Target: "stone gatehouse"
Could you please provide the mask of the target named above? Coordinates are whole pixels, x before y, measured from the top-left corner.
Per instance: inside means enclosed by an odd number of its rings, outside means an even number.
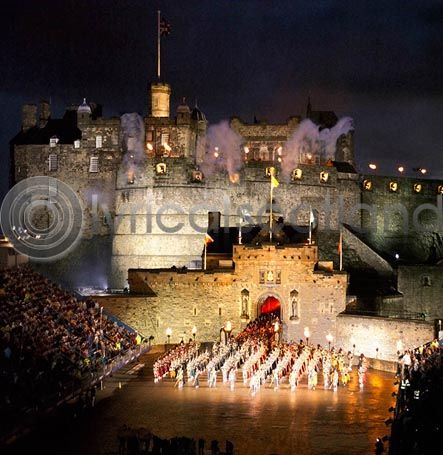
[[[318,249],[316,245],[305,244],[282,246],[270,243],[258,245],[233,245],[232,267],[196,271],[185,269],[129,269],[130,294],[124,298],[108,297],[105,304],[108,309],[147,336],[154,336],[155,343],[165,343],[167,328],[172,329],[171,342],[177,342],[191,338],[194,326],[197,340],[212,341],[219,337],[220,330],[227,321],[231,322],[234,334],[239,332],[248,322],[264,312],[274,311],[280,314],[284,340],[298,340],[304,337],[305,328],[309,327],[311,343],[325,343],[325,336],[329,333],[336,337],[336,316],[346,308],[347,273],[332,270],[332,263],[318,262]]]

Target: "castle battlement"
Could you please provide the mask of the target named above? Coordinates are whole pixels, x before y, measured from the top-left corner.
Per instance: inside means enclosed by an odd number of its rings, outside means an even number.
[[[303,263],[308,266],[312,266],[318,261],[318,247],[315,245],[307,245],[303,244],[291,246],[277,246],[274,244],[264,244],[259,246],[241,245],[234,245],[233,252],[233,259],[236,265],[242,265],[243,261],[249,264],[255,261],[290,262],[290,263],[299,262]]]

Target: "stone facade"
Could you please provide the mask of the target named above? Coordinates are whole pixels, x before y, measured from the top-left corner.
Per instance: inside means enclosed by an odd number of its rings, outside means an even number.
[[[83,238],[91,238],[95,235],[110,235],[112,222],[115,213],[114,204],[114,194],[116,174],[121,161],[120,122],[118,118],[103,119],[90,108],[88,112],[82,112],[76,107],[68,110],[63,119],[53,121],[49,118],[44,122],[37,123],[36,110],[32,110],[34,121],[29,120],[31,113],[25,109],[23,119],[23,130],[12,142],[14,157],[14,173],[13,180],[17,182],[29,177],[38,176],[46,176],[56,178],[70,185],[82,201],[84,225]],[[47,114],[47,107],[44,102],[39,109]]]
[[[430,321],[441,318],[443,314],[443,266],[429,266],[421,265],[419,266],[399,266],[397,273],[397,279],[398,291],[402,294],[401,307],[400,311],[407,313],[416,312],[423,315],[423,318]]]
[[[429,262],[434,263],[443,257],[443,206],[442,202],[443,186],[442,181],[428,179],[366,175],[361,177],[362,193],[362,202],[365,206],[362,212],[362,226],[366,242],[376,250],[384,253],[393,259],[397,253],[401,260],[418,263]]]
[[[232,322],[234,334],[239,332],[248,322],[261,314],[261,306],[270,295],[280,301],[280,313],[283,325],[283,337],[287,340],[298,340],[304,337],[305,327],[309,327],[312,334],[310,339],[314,343],[324,343],[326,334],[330,332],[335,336],[336,316],[345,309],[346,301],[347,275],[343,272],[333,272],[330,267],[324,270],[318,270],[317,245],[304,245],[289,247],[279,247],[270,244],[259,247],[240,245],[233,246],[233,269],[204,271],[178,270],[153,270],[133,269],[129,270],[129,281],[132,297],[107,297],[104,301],[105,307],[147,336],[153,335],[157,343],[164,343],[166,328],[172,328],[171,342],[178,342],[181,338],[188,339],[195,325],[198,339],[212,341],[218,339],[220,330],[228,320]],[[151,296],[142,296],[143,292]]]
[[[208,226],[208,211],[220,212],[222,227],[237,226],[239,222],[242,208],[247,208],[252,223],[265,222],[269,208],[269,177],[266,173],[266,163],[250,162],[243,166],[237,183],[232,183],[227,175],[214,175],[197,182],[193,177],[194,164],[189,159],[164,159],[165,172],[159,175],[155,172],[158,161],[151,161],[136,170],[137,179],[135,184],[128,185],[125,173],[120,173],[117,182],[117,198],[113,255],[113,281],[119,288],[124,283],[128,268],[134,267],[149,268],[179,266],[200,268],[204,234]],[[358,214],[359,195],[357,175],[340,173],[334,166],[322,165],[300,165],[303,175],[302,179],[282,181],[274,193],[274,212],[282,215],[284,219],[298,225],[308,226],[310,209],[315,210],[319,230],[335,234],[334,244],[337,245],[340,213],[351,224],[360,226]],[[325,183],[319,179],[323,172],[328,174],[328,179]],[[164,226],[176,229],[168,234]],[[162,210],[166,211],[159,217]]]
[[[443,258],[442,181],[360,175],[354,169],[353,131],[337,138],[335,158],[326,160],[322,154],[301,154],[293,170],[285,167],[285,145],[300,125],[301,117],[292,117],[282,124],[246,123],[237,118],[231,118],[230,127],[241,136],[241,169],[234,175],[223,172],[204,175],[201,169],[206,157],[207,120],[197,105],[192,110],[183,99],[172,117],[170,111],[171,88],[166,83],[151,84],[149,114],[143,118],[142,158],[128,168],[127,146],[125,151],[122,118],[102,118],[100,107],[87,102],[68,109],[63,119],[52,119],[48,102],[23,107],[22,131],[11,141],[13,182],[34,176],[47,175],[63,180],[77,192],[84,205],[84,237],[78,248],[77,269],[89,263],[88,254],[111,259],[112,272],[98,277],[110,287],[121,288],[128,286],[128,269],[141,269],[157,297],[131,297],[109,300],[118,312],[127,308],[130,323],[161,338],[169,325],[177,336],[196,325],[201,336],[213,339],[225,320],[231,319],[239,328],[248,321],[239,309],[243,289],[249,292],[248,317],[257,315],[259,304],[266,295],[274,295],[281,303],[285,334],[288,339],[302,338],[302,326],[308,326],[323,345],[326,331],[335,331],[336,316],[345,309],[347,281],[344,274],[314,270],[318,261],[333,261],[338,268],[337,246],[341,222],[349,226],[344,231],[345,267],[370,270],[380,275],[397,275],[398,259],[434,263]],[[220,212],[221,228],[237,226],[246,211],[249,225],[264,222],[269,218],[270,165],[275,167],[279,186],[273,190],[273,213],[300,227],[307,227],[311,210],[315,216],[315,261],[305,252],[284,255],[278,248],[269,259],[265,247],[246,253],[241,245],[234,249],[234,269],[208,273],[201,272],[204,235],[208,228],[208,212]],[[439,270],[429,271],[432,289],[416,289],[413,272],[398,269],[398,295],[382,300],[379,309],[382,315],[396,309],[403,312],[422,311],[432,318],[442,316],[437,283],[441,283]],[[274,286],[258,282],[262,263],[281,269],[281,283]],[[334,113],[309,110],[309,116],[321,127],[331,128],[337,120]],[[290,305],[292,291],[300,300],[300,311],[293,320]],[[428,228],[425,233],[414,230],[413,213],[418,210],[417,219]],[[69,272],[72,268],[72,256],[55,268]],[[183,275],[170,270],[172,266],[189,268]],[[100,236],[99,243],[100,255],[90,246]],[[139,273],[132,270],[130,281]],[[147,269],[170,269],[156,272]]]
[[[422,321],[414,321],[401,319],[361,316],[355,316],[346,314],[342,314],[337,317],[337,332],[336,345],[357,355],[361,353],[370,358],[391,361],[396,361],[398,357],[397,352],[406,349],[412,349],[428,342],[433,339],[436,335],[433,324]]]

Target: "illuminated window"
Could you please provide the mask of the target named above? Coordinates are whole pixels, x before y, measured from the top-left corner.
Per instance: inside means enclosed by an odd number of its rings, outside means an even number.
[[[148,130],[146,133],[146,140],[150,142],[152,142],[154,139],[153,135],[153,131],[152,130]]]
[[[303,175],[303,171],[301,169],[297,168],[292,171],[292,180],[301,180]]]
[[[74,141],[74,147],[75,149],[79,149],[80,148],[80,144],[81,144],[79,139],[78,139]]]
[[[323,183],[327,183],[329,179],[329,173],[325,171],[321,171],[323,172],[320,172],[320,182]]]
[[[202,182],[203,180],[203,175],[201,171],[197,171],[197,170],[192,172],[192,180],[196,182]]]
[[[58,156],[54,154],[50,154],[49,157],[49,171],[57,171],[58,167]]]
[[[166,174],[167,168],[166,164],[164,163],[159,163],[157,164],[156,165],[156,171],[157,175],[162,175]]]
[[[439,185],[437,189],[438,194],[443,194],[443,185]]]
[[[102,148],[103,144],[103,137],[101,135],[97,135],[99,136],[96,136],[96,148]]]
[[[89,166],[89,172],[92,173],[96,173],[98,172],[98,168],[99,158],[97,157],[90,157]]]
[[[161,145],[163,146],[168,145],[169,139],[169,133],[165,132],[167,133],[161,133]]]
[[[372,181],[368,180],[364,180],[362,185],[364,190],[368,191],[372,190]]]
[[[56,136],[52,136],[49,143],[50,147],[54,147],[58,144],[59,140],[60,139]]]
[[[420,193],[422,190],[422,184],[418,183],[416,183],[413,185],[413,189],[415,193]]]
[[[261,161],[268,161],[269,159],[269,151],[267,146],[261,145],[259,151],[259,156]]]
[[[398,190],[398,183],[394,181],[390,181],[388,186],[389,190],[389,191],[393,192],[397,192]]]

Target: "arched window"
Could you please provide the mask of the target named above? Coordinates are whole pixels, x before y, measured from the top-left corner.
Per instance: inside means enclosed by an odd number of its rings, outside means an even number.
[[[291,317],[290,315],[290,320],[298,320],[299,318],[299,294],[297,290],[292,290],[290,293],[290,311]]]
[[[96,141],[96,148],[102,148],[103,146],[103,136],[99,135],[95,137]]]

